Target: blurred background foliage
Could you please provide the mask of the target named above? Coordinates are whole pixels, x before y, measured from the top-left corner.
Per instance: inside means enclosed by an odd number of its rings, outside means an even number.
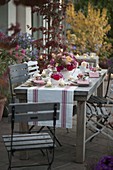
[[[73,1],[74,5],[76,11],[81,10],[83,10],[87,15],[88,2],[90,2],[95,8],[96,9],[100,8],[98,9],[102,10],[104,8],[108,9],[107,10],[107,14],[109,22],[109,23],[111,26],[111,30],[109,32],[109,36],[113,38],[113,0],[84,0],[86,1],[82,0],[75,0]]]
[[[101,58],[103,55],[103,59],[106,55],[107,58],[111,58],[113,56],[113,52],[112,48],[113,44],[113,7],[112,9],[113,5],[113,0],[87,0],[83,1],[85,0],[71,0],[69,1],[68,2],[68,3],[73,2],[74,8],[74,9],[76,12],[76,13],[80,12],[84,14],[83,15],[86,17],[88,14],[88,5],[89,1],[90,3],[93,7],[94,9],[98,11],[99,8],[101,14],[103,10],[104,7],[107,11],[107,13],[106,14],[108,23],[110,26],[111,27],[107,33],[106,31],[106,39],[105,37],[106,44],[109,44],[108,48],[109,46],[111,49],[112,50],[107,49],[108,50],[104,50],[107,48],[104,46],[103,50],[101,47],[100,56]],[[73,34],[73,30],[71,30],[72,32]]]

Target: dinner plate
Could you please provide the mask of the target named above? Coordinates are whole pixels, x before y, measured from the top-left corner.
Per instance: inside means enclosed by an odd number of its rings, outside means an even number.
[[[89,77],[92,78],[98,78],[100,76],[99,73],[100,72],[89,72]]]
[[[47,83],[43,80],[34,80],[32,81],[33,85],[45,85]]]

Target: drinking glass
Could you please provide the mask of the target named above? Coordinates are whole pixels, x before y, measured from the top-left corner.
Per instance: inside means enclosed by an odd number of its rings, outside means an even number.
[[[94,67],[94,63],[89,63],[89,68],[91,71]]]

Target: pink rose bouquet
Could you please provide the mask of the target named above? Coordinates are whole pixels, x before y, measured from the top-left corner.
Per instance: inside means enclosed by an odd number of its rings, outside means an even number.
[[[53,52],[52,57],[52,59],[50,61],[50,65],[51,65],[56,68],[58,72],[59,72],[65,69],[66,70],[70,71],[76,68],[77,66],[77,61],[75,57],[72,53],[66,52],[59,52],[58,54],[54,54]]]
[[[64,77],[63,76],[61,73],[57,72],[53,72],[51,76],[51,78],[55,79],[53,80],[58,80]]]

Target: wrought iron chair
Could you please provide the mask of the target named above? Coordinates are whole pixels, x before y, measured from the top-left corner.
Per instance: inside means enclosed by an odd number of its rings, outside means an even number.
[[[47,169],[50,170],[51,168],[51,166],[54,160],[55,139],[55,133],[56,120],[59,119],[59,115],[60,105],[59,103],[11,103],[9,106],[11,113],[9,116],[9,117],[11,121],[11,134],[5,135],[3,135],[3,140],[8,153],[9,163],[8,170],[10,170],[13,168],[29,167],[38,166],[48,166]],[[53,133],[54,135],[51,137],[49,133],[41,131],[41,133],[34,133],[30,134],[26,132],[21,133],[17,134],[14,134],[15,124],[18,123],[22,123],[20,122],[27,123],[33,121],[46,121],[48,120],[52,120],[53,122]],[[29,164],[29,163],[21,165],[18,165],[16,161],[14,165],[14,163],[13,161],[14,153],[18,151],[20,152],[23,151],[27,151],[30,150],[41,150],[45,151],[47,158],[46,163],[45,161],[40,163],[36,162],[35,164]],[[34,112],[32,113],[26,113],[28,112]]]
[[[86,141],[92,140],[94,137],[100,133],[101,133],[107,136],[111,139],[113,139],[112,133],[113,127],[109,122],[109,120],[112,116],[112,111],[113,99],[110,94],[111,94],[112,88],[112,80],[111,76],[113,72],[113,67],[109,67],[108,70],[108,74],[107,85],[105,95],[104,97],[100,97],[98,96],[92,95],[87,102],[87,108],[86,117],[87,115],[86,127],[92,131],[93,133]]]
[[[88,104],[87,102],[87,106],[86,117],[87,117],[86,126],[92,133],[91,134],[86,140],[86,142],[91,141],[93,141],[91,140],[95,138],[94,137],[100,134],[100,133],[108,137],[113,140],[113,135],[112,130],[113,132],[113,128],[109,123],[110,118],[111,120],[112,115],[111,111],[105,107],[103,106],[96,106],[92,104]]]

